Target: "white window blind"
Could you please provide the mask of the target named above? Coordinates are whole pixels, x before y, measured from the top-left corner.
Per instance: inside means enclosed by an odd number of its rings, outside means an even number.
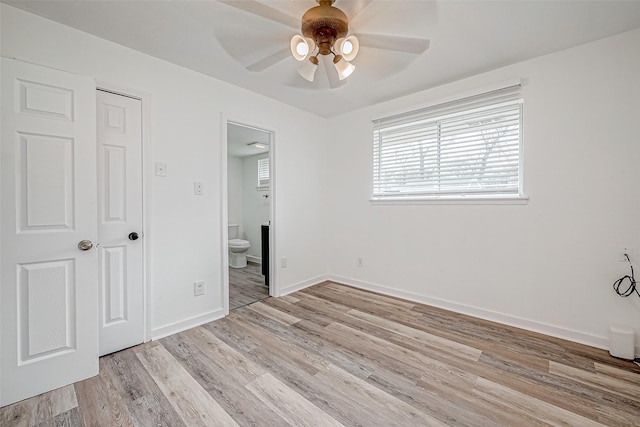
[[[521,195],[522,103],[518,84],[498,90],[374,121],[373,198],[377,199],[504,195]]]
[[[258,159],[258,186],[260,187],[269,186],[269,158]]]

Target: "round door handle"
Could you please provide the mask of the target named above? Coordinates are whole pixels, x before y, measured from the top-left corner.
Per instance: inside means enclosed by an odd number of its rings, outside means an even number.
[[[135,241],[136,240],[140,237],[139,236],[137,232],[131,232],[128,236],[129,240]]]
[[[81,240],[77,245],[80,250],[85,251],[90,250],[92,247],[93,249],[93,243],[89,240]]]

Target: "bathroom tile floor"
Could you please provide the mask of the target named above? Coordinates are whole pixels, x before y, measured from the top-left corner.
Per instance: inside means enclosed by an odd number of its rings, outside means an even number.
[[[241,269],[229,268],[229,309],[232,310],[261,300],[269,296],[269,289],[264,284],[264,277],[261,273],[261,265],[250,262],[248,262],[246,267]]]

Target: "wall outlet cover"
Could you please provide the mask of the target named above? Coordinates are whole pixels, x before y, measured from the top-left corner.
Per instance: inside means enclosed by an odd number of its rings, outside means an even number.
[[[198,282],[194,282],[194,296],[199,296],[204,295],[205,291],[205,282],[203,281],[196,281]]]

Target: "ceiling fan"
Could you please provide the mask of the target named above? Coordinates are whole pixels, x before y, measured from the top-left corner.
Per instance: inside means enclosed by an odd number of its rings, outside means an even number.
[[[316,0],[318,5],[307,10],[300,20],[286,13],[254,0],[239,1],[235,0],[222,0],[221,2],[238,9],[295,28],[299,28],[301,33],[293,35],[288,47],[271,54],[247,66],[249,71],[261,71],[282,61],[291,55],[301,63],[298,69],[298,74],[312,83],[319,63],[318,56],[333,56],[332,61],[338,78],[338,82],[327,73],[330,87],[338,87],[356,69],[352,62],[356,57],[361,47],[367,47],[419,54],[429,48],[430,40],[421,38],[362,33],[350,33],[349,23],[373,0],[368,0],[357,2],[350,18],[340,9],[332,5],[336,0]]]

